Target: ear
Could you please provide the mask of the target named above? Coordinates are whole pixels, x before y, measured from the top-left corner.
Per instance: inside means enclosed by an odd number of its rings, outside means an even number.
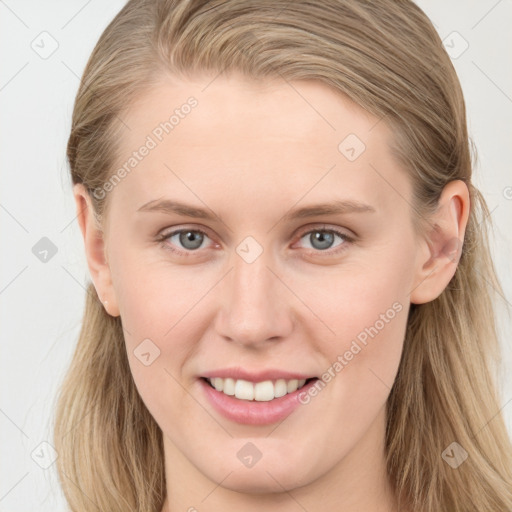
[[[418,255],[418,262],[414,285],[410,297],[411,303],[420,304],[429,302],[437,298],[447,286],[454,275],[461,255],[462,247],[470,210],[470,197],[468,188],[462,180],[454,180],[446,185],[440,197],[437,210],[429,221],[429,229],[420,244],[420,249]]]
[[[98,295],[108,313],[112,316],[119,316],[119,309],[112,282],[110,268],[108,264],[104,234],[98,222],[95,217],[95,213],[89,193],[83,184],[76,184],[73,188],[73,192],[76,204],[78,222],[83,236],[86,255],[89,270]]]

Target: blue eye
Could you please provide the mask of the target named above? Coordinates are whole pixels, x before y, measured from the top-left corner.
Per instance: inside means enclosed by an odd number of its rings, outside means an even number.
[[[308,248],[314,249],[318,251],[323,251],[342,245],[353,240],[347,235],[336,230],[330,229],[318,229],[309,231],[302,236],[300,240],[305,239],[310,245]],[[335,245],[336,238],[341,240]]]
[[[186,256],[198,251],[207,247],[209,237],[206,232],[200,229],[181,229],[162,234],[157,240],[163,243],[163,248]],[[304,248],[312,250],[316,253],[327,252],[327,254],[335,254],[346,247],[348,243],[353,242],[353,238],[335,229],[314,229],[304,233],[300,238],[301,241],[305,240]],[[327,250],[339,247],[339,250],[329,251]]]
[[[178,247],[187,251],[194,251],[202,247],[204,241],[208,238],[207,234],[203,231],[195,229],[182,229],[164,235],[158,240],[163,241],[170,241],[172,245],[177,245]]]
[[[173,236],[178,236],[180,244],[187,249],[192,250],[198,249],[202,244],[204,240],[205,236],[204,234],[196,231],[182,231]]]

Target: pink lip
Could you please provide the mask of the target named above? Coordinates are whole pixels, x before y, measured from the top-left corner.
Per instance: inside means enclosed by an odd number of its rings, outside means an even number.
[[[301,403],[298,399],[299,393],[306,392],[310,386],[314,385],[316,380],[308,383],[298,390],[294,392],[272,400],[264,402],[243,400],[227,395],[211,387],[203,378],[198,379],[203,391],[215,410],[221,414],[226,418],[239,424],[256,425],[265,425],[275,423],[283,420],[293,412]],[[266,380],[273,380],[267,377]],[[215,376],[220,376],[217,372]]]
[[[201,374],[202,377],[209,378],[214,378],[214,377],[239,379],[251,382],[260,382],[268,380],[275,380],[279,379],[292,380],[290,379],[305,380],[315,377],[314,375],[309,375],[289,372],[284,370],[273,369],[269,369],[256,372],[250,372],[238,367],[233,368],[228,368],[215,370]]]

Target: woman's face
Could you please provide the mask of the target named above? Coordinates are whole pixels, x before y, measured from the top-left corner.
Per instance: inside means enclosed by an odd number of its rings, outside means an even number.
[[[95,193],[110,195],[106,229],[107,255],[112,281],[111,308],[118,308],[123,324],[130,367],[140,395],[163,432],[169,471],[222,483],[223,487],[245,492],[280,491],[304,486],[334,471],[349,480],[361,477],[358,468],[383,451],[386,400],[398,369],[412,289],[418,284],[416,273],[418,245],[413,229],[411,182],[387,149],[391,136],[385,124],[319,82],[256,82],[235,76],[166,82],[147,93],[121,117],[127,127],[122,138],[117,178]],[[212,388],[204,377],[219,378],[212,383],[223,391]]]

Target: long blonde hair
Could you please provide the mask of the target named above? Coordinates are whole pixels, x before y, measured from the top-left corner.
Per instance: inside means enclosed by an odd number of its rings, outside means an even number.
[[[126,107],[165,73],[178,74],[241,72],[255,79],[279,76],[287,80],[319,80],[342,93],[392,127],[396,137],[392,149],[413,182],[416,210],[424,220],[435,208],[442,189],[450,180],[462,179],[470,189],[471,212],[457,272],[443,293],[431,303],[411,306],[400,368],[389,398],[386,437],[388,471],[400,501],[418,512],[503,512],[512,510],[512,447],[502,418],[495,377],[500,357],[494,307],[495,290],[501,291],[490,256],[487,235],[489,214],[484,198],[471,182],[472,162],[463,95],[454,68],[433,26],[423,12],[410,0],[322,0],[130,0],[103,32],[88,62],[76,99],[67,151],[73,183],[83,183],[89,191],[98,219],[104,219],[108,197],[99,199],[92,192],[111,177],[119,139],[125,134],[122,118]],[[159,512],[166,497],[162,433],[138,394],[128,364],[120,318],[109,317],[102,306],[94,287],[90,282],[78,345],[60,392],[55,421],[55,444],[59,454],[57,462],[61,484],[72,511]],[[441,455],[455,441],[469,454],[467,460],[454,470]]]

